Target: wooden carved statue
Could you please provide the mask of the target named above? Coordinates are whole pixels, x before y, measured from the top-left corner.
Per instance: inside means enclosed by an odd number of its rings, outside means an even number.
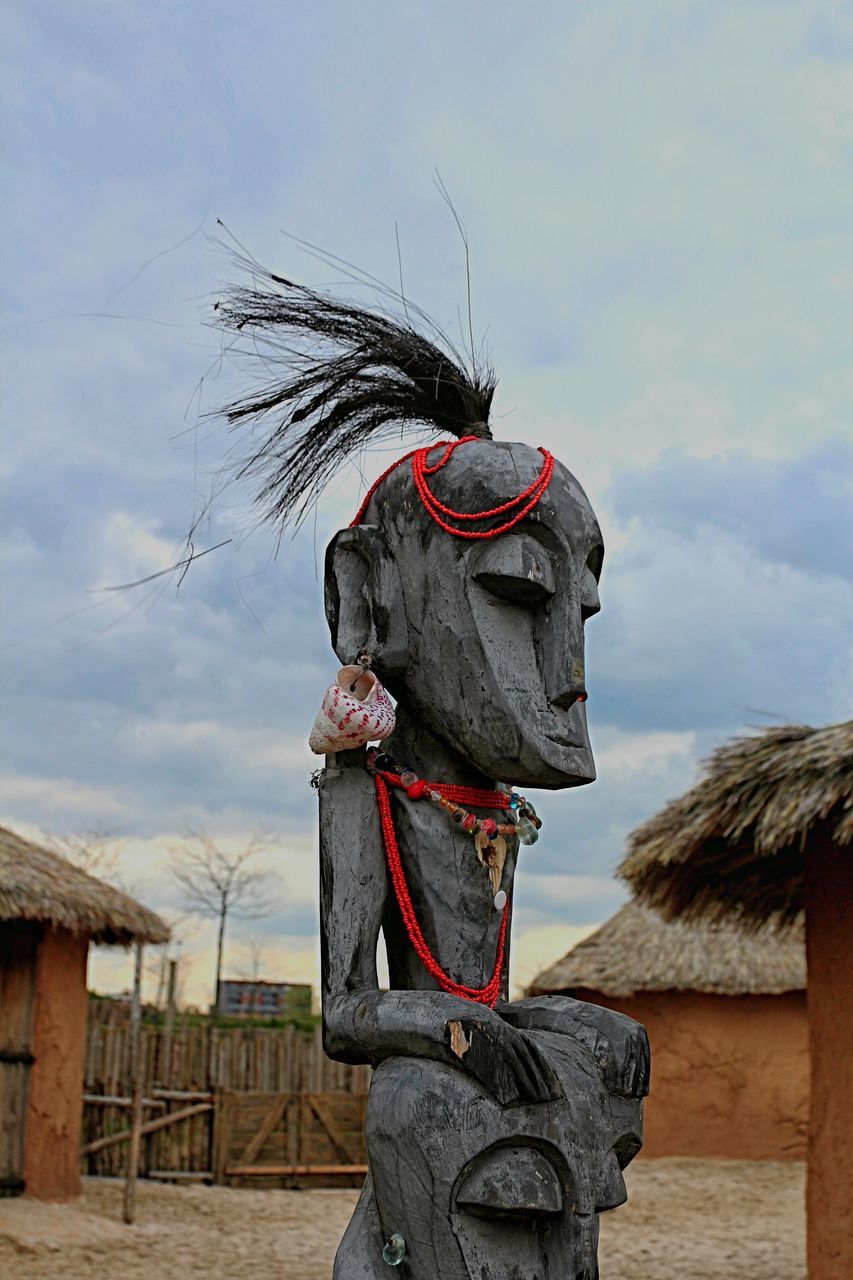
[[[316,723],[311,745],[327,757],[320,779],[322,964],[324,1044],[333,1059],[374,1065],[366,1128],[370,1172],[335,1261],[334,1280],[377,1280],[393,1273],[419,1280],[588,1280],[597,1276],[598,1215],[626,1199],[622,1171],[641,1146],[641,1111],[650,1069],[644,1029],[618,1013],[558,996],[509,1002],[507,985],[513,883],[517,861],[541,835],[529,789],[575,787],[595,779],[586,721],[583,624],[597,609],[603,546],[595,515],[578,481],[545,450],[493,440],[487,424],[494,382],[432,330],[429,339],[410,322],[349,305],[256,270],[252,288],[236,289],[220,307],[224,325],[286,360],[286,372],[227,410],[232,422],[271,423],[246,464],[262,477],[262,499],[278,521],[300,515],[338,464],[389,427],[414,426],[438,432],[441,441],[409,453],[373,486],[352,524],[335,536],[326,554],[326,610],[334,650],[344,665]],[[383,936],[391,990],[378,986],[376,953]]]

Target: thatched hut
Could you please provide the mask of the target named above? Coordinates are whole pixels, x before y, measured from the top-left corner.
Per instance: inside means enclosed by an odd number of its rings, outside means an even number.
[[[712,920],[734,917],[753,929],[770,919],[794,919],[805,914],[810,1050],[812,1068],[807,1191],[809,1275],[814,1280],[853,1274],[853,1218],[848,1207],[853,1175],[853,997],[850,942],[853,897],[853,721],[819,729],[791,725],[736,740],[712,755],[699,784],[635,832],[620,872],[641,899],[671,917]]]
[[[79,1156],[87,1004],[86,971],[89,942],[126,946],[136,942],[161,943],[168,939],[168,930],[158,916],[129,897],[80,870],[60,856],[0,827],[0,1117],[0,1196],[26,1192],[41,1199],[70,1199],[80,1193]]]
[[[805,955],[801,928],[763,928],[754,936],[733,925],[668,923],[654,910],[631,901],[595,932],[534,979],[529,995],[560,993],[620,1011],[643,1023],[650,1038],[653,1068],[651,1092],[645,1106],[643,1155],[785,1160],[804,1158],[808,1115],[809,1067],[805,988]]]

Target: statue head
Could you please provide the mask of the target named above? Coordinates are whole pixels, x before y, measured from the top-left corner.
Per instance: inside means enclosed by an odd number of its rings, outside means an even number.
[[[433,520],[421,502],[409,467],[400,467],[387,476],[370,501],[360,524],[337,533],[326,558],[326,606],[334,650],[344,663],[366,650],[375,656],[375,670],[407,711],[487,776],[555,789],[591,781],[595,776],[586,723],[583,625],[599,608],[597,583],[604,554],[599,526],[583,488],[559,462],[546,491],[524,519],[493,539],[468,539],[454,536]],[[527,445],[478,440],[462,445],[432,480],[432,491],[446,507],[468,512],[500,507],[534,482],[542,469],[542,454]]]
[[[251,284],[233,289],[217,306],[219,323],[229,335],[231,349],[263,362],[263,383],[225,409],[229,423],[252,425],[251,447],[237,474],[262,477],[258,501],[277,525],[300,520],[339,465],[385,434],[426,427],[458,441],[436,464],[430,455],[429,485],[439,506],[430,513],[414,464],[392,468],[373,491],[356,524],[335,536],[326,559],[326,606],[335,652],[347,664],[365,650],[373,653],[377,672],[412,718],[480,772],[495,779],[552,788],[576,785],[595,778],[585,716],[584,623],[598,608],[597,582],[603,555],[600,531],[587,497],[570,472],[546,456],[547,478],[534,502],[518,505],[519,497],[545,473],[542,453],[525,445],[493,442],[487,423],[496,380],[490,371],[459,352],[418,307],[403,299],[403,318],[320,294],[251,264]],[[442,527],[440,511],[493,512],[496,507],[516,514],[461,525],[480,534],[462,538]]]

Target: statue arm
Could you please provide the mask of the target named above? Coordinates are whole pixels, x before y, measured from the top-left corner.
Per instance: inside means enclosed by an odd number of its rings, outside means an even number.
[[[400,1056],[426,1058],[463,1067],[504,1103],[545,1100],[558,1094],[555,1078],[534,1045],[488,1009],[439,990],[379,990],[375,952],[390,889],[373,786],[357,759],[351,764],[345,757],[324,771],[320,784],[320,877],[322,984],[324,1046],[329,1056],[345,1062],[377,1064],[385,1058]]]
[[[373,788],[364,770],[341,754],[323,772],[319,786],[320,802],[320,917],[324,1049],[331,1057],[347,1062],[369,1062],[375,1060],[374,1047],[365,1033],[363,1016],[357,1017],[361,1003],[369,993],[378,993],[376,950],[389,888]]]
[[[644,1028],[628,1016],[605,1007],[554,994],[527,998],[516,1002],[499,1004],[495,1012],[510,1025],[520,1030],[549,1032],[566,1035],[585,1045],[596,1059],[608,1088],[618,1096],[640,1098],[648,1095],[650,1060],[648,1039]]]

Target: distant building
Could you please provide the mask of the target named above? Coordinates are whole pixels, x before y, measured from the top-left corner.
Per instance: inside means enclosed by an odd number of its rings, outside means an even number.
[[[137,942],[159,944],[169,940],[168,928],[158,916],[128,896],[74,866],[65,859],[0,826],[0,1196],[25,1193],[44,1200],[68,1200],[80,1192],[79,1157],[87,1009],[86,970],[90,943],[127,947]]]
[[[219,996],[217,1010],[220,1016],[266,1018],[272,1019],[298,1015],[310,1014],[312,1005],[312,988],[310,984],[292,983],[279,983],[256,980],[225,980],[220,981]]]
[[[766,926],[753,935],[732,924],[665,922],[655,910],[632,901],[532,982],[528,995],[563,994],[625,1013],[645,1025],[651,1045],[651,1088],[645,1107],[643,1155],[785,1160],[805,1158],[809,1103],[809,1066],[805,952],[801,926],[780,931]]]

